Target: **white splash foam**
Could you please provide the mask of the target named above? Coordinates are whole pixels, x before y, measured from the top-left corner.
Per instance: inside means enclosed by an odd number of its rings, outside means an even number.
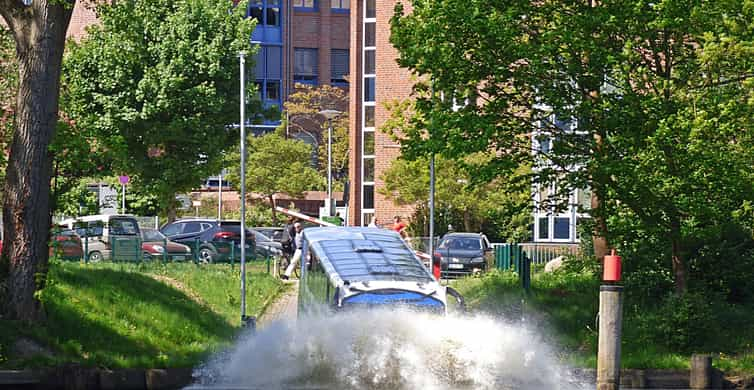
[[[370,311],[339,313],[335,315],[303,318],[293,321],[278,321],[259,331],[240,340],[235,349],[211,363],[199,375],[213,378],[209,381],[223,387],[264,388],[284,388],[302,386],[320,386],[326,388],[374,389],[453,389],[458,388],[481,389],[575,389],[583,388],[569,377],[568,370],[559,364],[552,351],[536,333],[519,325],[509,324],[484,316],[462,317],[449,316],[445,317],[399,310]]]

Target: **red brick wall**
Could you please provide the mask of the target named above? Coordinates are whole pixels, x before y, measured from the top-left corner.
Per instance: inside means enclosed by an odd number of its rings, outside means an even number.
[[[389,42],[389,21],[393,14],[394,6],[399,0],[376,0],[376,71],[375,144],[375,212],[378,224],[390,224],[394,215],[400,215],[406,218],[413,214],[413,207],[396,205],[390,200],[379,194],[379,189],[384,187],[384,183],[381,179],[383,172],[389,168],[393,160],[400,155],[400,146],[379,130],[391,114],[383,105],[391,100],[409,98],[413,84],[410,72],[399,67],[396,61],[397,52]],[[351,5],[352,11],[351,34],[353,38],[351,45],[351,103],[350,107],[351,123],[351,158],[350,173],[352,184],[351,195],[350,224],[360,224],[361,207],[357,203],[360,198],[360,165],[361,151],[360,146],[362,98],[362,76],[361,72],[362,38],[361,32],[364,0],[352,0]],[[404,1],[405,8],[410,11],[410,4]]]
[[[298,11],[291,7],[293,13],[290,24],[292,32],[291,41],[289,47],[291,60],[293,60],[294,48],[318,48],[318,84],[330,84],[331,76],[331,49],[348,49],[350,41],[349,13],[332,13],[330,0],[319,0],[319,10],[314,12]],[[293,78],[293,66],[290,66],[290,78]]]
[[[94,11],[94,1],[82,0],[84,1],[77,1],[75,5],[69,26],[67,32],[67,37],[71,37],[77,40],[81,38],[85,33],[85,28],[90,25],[99,22]]]

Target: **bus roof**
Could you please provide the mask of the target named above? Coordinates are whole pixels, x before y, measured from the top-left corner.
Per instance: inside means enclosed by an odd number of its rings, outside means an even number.
[[[334,283],[341,281],[345,283],[376,281],[412,281],[422,283],[434,282],[434,279],[414,253],[404,242],[396,232],[384,229],[363,227],[319,227],[304,229],[304,238],[309,244],[309,250],[314,253],[322,264],[323,268]]]

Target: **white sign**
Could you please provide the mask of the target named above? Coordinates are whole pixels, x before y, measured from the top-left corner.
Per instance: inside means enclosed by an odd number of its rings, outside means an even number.
[[[201,201],[195,200],[196,201],[192,201],[192,205],[195,207],[200,207],[201,205]]]

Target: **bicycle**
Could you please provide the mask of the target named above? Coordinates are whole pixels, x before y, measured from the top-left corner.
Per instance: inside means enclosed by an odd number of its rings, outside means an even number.
[[[292,255],[287,251],[283,251],[282,255],[279,259],[278,270],[277,268],[278,276],[282,279],[285,273],[285,271],[289,265],[292,259]],[[300,264],[296,264],[298,266],[294,267],[292,276],[299,278],[300,276]]]

